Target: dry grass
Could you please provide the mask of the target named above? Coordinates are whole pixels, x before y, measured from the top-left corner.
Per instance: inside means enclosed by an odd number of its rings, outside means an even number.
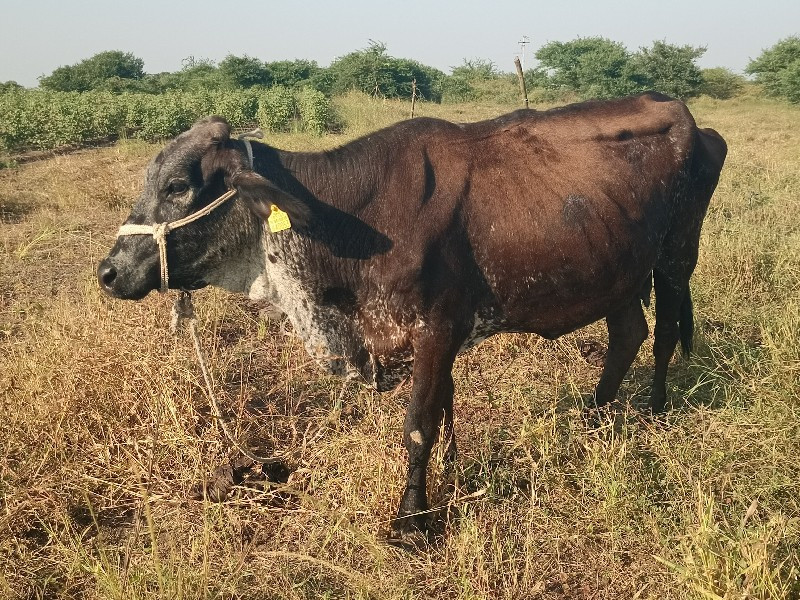
[[[432,501],[450,507],[443,535],[411,555],[385,544],[384,535],[403,481],[404,455],[399,436],[408,388],[382,395],[318,374],[298,344],[247,301],[211,290],[198,293],[205,341],[226,406],[240,417],[241,437],[267,451],[322,428],[323,436],[293,461],[287,483],[269,485],[260,473],[234,462],[237,474],[246,476],[222,503],[203,499],[203,481],[218,491],[223,466],[236,460],[211,418],[187,339],[175,341],[167,334],[168,299],[154,294],[139,304],[106,299],[97,289],[93,274],[139,186],[143,166],[156,147],[129,142],[0,171],[0,447],[0,597],[9,598],[800,598],[800,349],[800,110],[747,98],[725,102],[699,101],[692,107],[701,123],[721,130],[732,150],[707,220],[695,283],[698,355],[689,362],[675,359],[669,382],[676,407],[661,425],[643,423],[634,418],[597,430],[586,429],[577,408],[592,389],[600,370],[582,359],[580,340],[604,340],[602,324],[552,342],[525,335],[499,335],[461,357],[456,365],[459,462],[454,475],[432,460]],[[407,105],[350,97],[337,106],[348,126],[340,136],[281,136],[273,143],[292,148],[325,148],[406,116]],[[647,342],[620,392],[621,401],[636,405],[646,398],[652,362]],[[504,112],[500,106],[448,107],[422,104],[419,113],[470,121]]]

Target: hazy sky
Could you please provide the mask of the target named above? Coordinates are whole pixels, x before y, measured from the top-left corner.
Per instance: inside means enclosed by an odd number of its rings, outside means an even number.
[[[62,65],[72,64],[103,50],[123,50],[144,59],[146,73],[179,70],[183,58],[191,56],[219,61],[228,54],[253,56],[267,61],[298,58],[311,59],[326,67],[334,58],[367,46],[370,40],[385,42],[391,55],[411,59],[448,71],[466,58],[489,58],[503,70],[511,72],[522,35],[530,36],[526,66],[533,65],[533,51],[544,43],[598,35],[623,43],[632,51],[657,39],[677,44],[705,45],[709,49],[700,61],[702,67],[725,66],[739,72],[766,47],[787,36],[800,34],[800,0],[611,0],[603,2],[495,0],[491,3],[466,0],[408,0],[383,4],[377,0],[224,2],[205,0],[178,1],[162,0],[61,0],[0,0],[0,81],[13,80],[26,86],[36,86],[38,77]]]

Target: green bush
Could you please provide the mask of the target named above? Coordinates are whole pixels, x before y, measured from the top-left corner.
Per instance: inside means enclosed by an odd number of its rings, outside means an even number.
[[[441,81],[446,76],[442,72],[412,60],[392,57],[387,54],[385,45],[378,42],[371,42],[369,46],[365,49],[350,53],[335,60],[327,70],[331,94],[342,94],[355,90],[377,97],[390,98],[411,98],[412,82],[416,80],[418,97],[431,101],[441,101]]]
[[[130,53],[124,53],[120,51],[105,51],[97,54],[76,64],[57,68],[49,76],[41,77],[40,82],[42,88],[55,91],[84,91],[100,89],[108,79],[139,80],[144,77],[143,66],[143,60]]]
[[[0,93],[0,147],[5,151],[17,151],[27,149],[47,149],[67,145],[83,144],[126,136],[152,141],[170,138],[189,128],[197,119],[212,114],[223,116],[233,127],[242,128],[258,123],[269,131],[286,131],[292,126],[322,134],[334,125],[334,117],[328,97],[310,87],[295,91],[278,86],[270,89],[198,91],[192,92],[173,90],[159,95],[126,92],[118,94],[104,91],[76,92],[61,92],[15,89]]]
[[[784,97],[793,103],[800,103],[800,60],[796,60],[780,73],[780,79]]]
[[[800,37],[793,36],[780,41],[770,48],[763,51],[759,57],[749,63],[745,69],[747,73],[755,76],[756,82],[762,85],[767,95],[786,99],[794,103],[800,103]]]
[[[232,55],[228,55],[223,61],[219,63],[218,69],[224,81],[234,88],[249,88],[257,85],[264,86],[269,86],[272,82],[272,76],[268,67],[260,60],[246,55],[241,57]]]
[[[321,135],[328,130],[331,122],[331,109],[329,99],[322,93],[310,87],[304,87],[297,93],[297,105],[301,121],[301,125],[304,130]]]
[[[605,38],[593,37],[576,39],[568,42],[551,42],[541,47],[535,55],[541,63],[536,75],[538,85],[575,93],[582,98],[611,98],[648,90],[653,90],[683,99],[698,95],[702,80],[701,72],[695,61],[706,51],[703,47],[679,46],[656,40],[650,48],[644,47],[632,54],[621,44]]]
[[[695,63],[706,51],[706,47],[679,46],[656,40],[650,48],[642,48],[636,53],[632,55],[626,70],[634,84],[634,91],[654,90],[676,98],[687,99],[699,95],[703,80],[701,71]]]
[[[481,59],[465,60],[463,64],[452,69],[452,74],[443,78],[440,84],[441,92],[441,101],[447,103],[456,103],[480,101],[485,101],[512,106],[521,106],[522,102],[517,75],[501,72],[493,62]]]
[[[469,79],[465,77],[452,75],[447,77],[443,80],[441,85],[442,93],[442,102],[447,103],[463,103],[475,100],[478,94],[475,88]]]
[[[20,147],[33,137],[35,131],[45,125],[43,118],[35,122],[37,113],[41,115],[42,111],[32,110],[32,95],[28,93],[19,91],[13,91],[0,94],[0,144],[5,150],[10,151]]]
[[[550,87],[575,92],[583,98],[605,98],[621,96],[637,91],[641,87],[628,68],[630,54],[622,44],[602,37],[577,38],[568,42],[551,42],[541,47],[535,54],[542,68],[549,74],[548,83]]]
[[[702,69],[702,83],[700,87],[700,93],[716,99],[728,99],[737,96],[743,91],[745,82],[744,78],[723,67]]]
[[[292,88],[302,87],[309,85],[316,88],[313,80],[319,76],[325,69],[320,68],[316,62],[301,59],[270,62],[266,63],[266,68],[270,71],[273,85],[281,85]]]
[[[288,130],[290,125],[294,118],[296,104],[294,96],[291,90],[283,86],[274,86],[261,94],[257,111],[257,120],[260,126],[268,131],[279,132]]]
[[[203,114],[216,114],[226,119],[233,128],[249,127],[257,121],[257,114],[259,103],[259,93],[255,91],[239,91],[227,90],[214,93],[211,98],[211,107]]]

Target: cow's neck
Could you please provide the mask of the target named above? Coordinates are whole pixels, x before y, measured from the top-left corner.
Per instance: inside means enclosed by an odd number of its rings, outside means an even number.
[[[229,258],[214,272],[208,275],[207,281],[211,286],[219,287],[231,292],[244,294],[254,300],[265,300],[270,301],[270,291],[264,283],[266,279],[265,266],[265,255],[262,234],[256,231],[252,235],[249,242],[243,245],[237,255]]]
[[[374,197],[381,178],[370,172],[375,166],[358,147],[322,154],[303,154],[285,153],[266,146],[253,144],[256,169],[284,190],[307,202],[314,213],[309,227],[299,233],[292,230],[273,233],[262,223],[247,235],[239,255],[229,260],[209,283],[271,304],[287,315],[296,334],[304,341],[307,351],[332,373],[347,375],[359,374],[366,380],[382,389],[394,384],[401,376],[400,371],[382,368],[367,350],[360,321],[353,317],[368,291],[361,284],[361,268],[372,259],[389,251],[392,243],[385,235],[363,220],[361,216]],[[402,373],[407,373],[407,365],[403,363]]]
[[[276,236],[286,237],[292,234],[282,233],[271,233],[262,222],[259,226],[248,233],[237,254],[228,258],[217,270],[209,274],[207,281],[212,286],[219,287],[231,292],[243,294],[255,301],[267,301],[286,310],[289,299],[278,282],[287,278],[287,267],[293,267],[301,261],[301,252],[298,244],[276,239]],[[279,255],[282,263],[288,259],[292,265],[277,264]]]
[[[363,140],[357,140],[337,149],[326,152],[293,152],[276,149],[264,144],[254,144],[255,169],[285,191],[309,203],[313,210],[323,205],[355,215],[372,201],[383,177],[381,166],[390,160],[390,154],[397,150],[380,136],[371,136],[368,143]]]

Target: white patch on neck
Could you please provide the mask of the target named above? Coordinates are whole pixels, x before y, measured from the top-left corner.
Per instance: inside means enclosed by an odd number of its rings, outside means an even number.
[[[353,345],[353,340],[349,340],[346,333],[347,329],[342,320],[347,318],[334,307],[317,305],[309,293],[311,284],[304,281],[293,272],[293,267],[303,257],[293,256],[283,243],[271,243],[269,236],[288,235],[280,233],[274,234],[265,231],[263,237],[262,271],[253,281],[247,293],[253,299],[266,300],[286,314],[295,332],[303,341],[308,354],[330,373],[351,378],[365,376],[371,384],[373,380],[349,360],[348,351]],[[367,369],[375,371],[369,364]]]
[[[392,389],[410,373],[413,356],[406,350],[399,356],[376,356],[368,347],[357,316],[343,313],[337,306],[316,304],[310,292],[315,281],[306,281],[297,271],[303,271],[303,257],[295,253],[290,240],[280,240],[275,236],[294,235],[290,233],[271,233],[265,228],[261,236],[253,245],[251,255],[229,262],[213,276],[208,282],[233,292],[246,293],[251,300],[268,302],[287,316],[295,333],[303,340],[307,353],[330,373],[351,378],[360,377],[379,390]],[[407,336],[397,324],[388,331],[390,346],[401,346]],[[377,318],[379,323],[391,325],[393,321],[383,306],[371,310],[370,317]],[[308,273],[307,277],[313,278],[315,273]]]
[[[250,249],[245,251],[240,257],[228,260],[215,271],[208,275],[207,281],[211,285],[222,288],[233,293],[245,293],[251,300],[270,301],[270,292],[265,269],[266,255],[264,239],[263,235],[258,238]]]

